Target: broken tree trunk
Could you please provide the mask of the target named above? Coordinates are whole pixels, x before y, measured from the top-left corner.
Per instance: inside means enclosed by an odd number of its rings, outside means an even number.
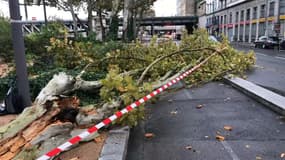
[[[120,99],[103,104],[98,108],[91,105],[88,107],[79,108],[79,100],[75,97],[69,97],[61,96],[70,93],[76,90],[85,90],[83,91],[100,89],[102,85],[100,81],[86,81],[80,78],[84,71],[84,70],[76,77],[71,76],[64,73],[60,73],[54,76],[39,94],[35,101],[33,106],[26,108],[23,113],[18,116],[15,120],[5,126],[0,127],[0,160],[20,159],[22,160],[33,159],[49,151],[55,147],[65,142],[70,138],[74,136],[72,132],[79,128],[85,128],[95,124],[101,121],[112,114],[116,109],[120,109],[122,107],[122,103]],[[190,69],[192,65],[187,65],[178,73],[173,75],[169,72],[159,81],[153,84],[153,88],[157,88],[157,87],[167,83],[170,79],[175,78],[185,71]],[[208,57],[201,61],[198,65],[194,66],[196,69],[209,60],[213,56],[220,52],[221,50],[215,52]],[[147,67],[142,74],[138,82],[142,81],[146,73],[151,67]],[[127,75],[136,73],[140,70],[123,73],[121,75]],[[152,66],[159,61],[164,59],[164,57],[149,65]]]
[[[99,122],[113,113],[113,111],[121,106],[121,101],[119,100],[103,104],[100,108],[97,109],[93,106],[78,108],[79,100],[75,97],[66,97],[61,95],[69,93],[76,90],[83,90],[85,91],[98,89],[102,86],[100,81],[85,81],[79,77],[83,74],[76,77],[73,77],[64,73],[59,73],[53,77],[46,86],[42,90],[37,97],[33,106],[27,108],[12,122],[4,126],[0,127],[0,159],[10,160],[11,159],[20,159],[25,160],[25,157],[20,157],[16,155],[26,155],[25,152],[36,151],[35,157],[27,159],[34,159],[38,156],[46,152],[63,143],[74,135],[71,134],[74,129],[89,127]],[[122,75],[126,75],[136,73],[133,71],[131,72],[122,73]]]

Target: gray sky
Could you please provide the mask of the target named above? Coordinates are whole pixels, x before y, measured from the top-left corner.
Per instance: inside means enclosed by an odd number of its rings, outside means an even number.
[[[156,12],[156,16],[175,16],[176,14],[176,0],[157,0],[154,5],[154,8]]]
[[[175,16],[176,14],[176,0],[157,0],[154,5],[154,7],[153,7],[156,12],[156,16]],[[55,17],[62,19],[67,19],[71,20],[72,19],[70,14],[69,12],[59,11],[55,8],[48,7],[47,10],[47,16],[48,18]],[[36,17],[37,20],[42,20],[44,19],[43,10],[42,6],[35,6],[31,7],[28,7],[28,20],[30,20],[33,18],[31,17]],[[9,12],[8,3],[2,0],[0,0],[0,11],[1,13],[0,14],[4,14],[4,16],[9,17]],[[87,15],[85,14],[87,13],[81,12],[79,14],[79,18],[86,19]],[[25,8],[21,7],[21,14],[24,18],[25,12],[24,14],[24,9]],[[20,3],[24,1],[23,0],[19,0]],[[22,19],[25,20],[25,18]]]

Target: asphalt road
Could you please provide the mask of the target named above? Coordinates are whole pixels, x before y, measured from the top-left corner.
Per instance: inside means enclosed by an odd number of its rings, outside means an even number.
[[[132,130],[128,147],[127,160],[254,160],[258,159],[267,160],[281,160],[280,156],[285,150],[285,118],[278,115],[257,102],[234,89],[230,86],[217,82],[213,82],[194,89],[183,89],[174,93],[164,94],[156,104],[148,104],[146,120]],[[218,141],[216,138],[217,133],[225,137],[225,141]],[[227,131],[222,128],[226,125],[233,126],[233,131]],[[151,138],[145,138],[145,133],[152,133],[155,135]],[[200,110],[195,107],[202,104],[203,106]],[[185,148],[191,145],[191,150]]]
[[[247,51],[251,49],[254,49],[255,52],[257,57],[257,62],[255,68],[251,71],[247,73],[248,79],[246,79],[266,88],[282,95],[285,96],[285,51],[280,51],[282,52],[275,51],[272,49],[259,49],[242,47],[235,47],[240,50]]]

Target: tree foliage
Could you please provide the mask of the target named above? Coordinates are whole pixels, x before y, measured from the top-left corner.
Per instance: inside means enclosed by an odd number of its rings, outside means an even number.
[[[85,71],[83,78],[87,80],[96,80],[101,79],[102,87],[99,91],[93,91],[93,94],[82,94],[87,97],[88,102],[96,102],[95,106],[100,107],[100,104],[108,103],[114,101],[122,101],[121,106],[116,109],[122,108],[137,99],[143,96],[156,86],[170,77],[174,76],[184,68],[188,66],[194,66],[200,61],[205,59],[216,51],[217,55],[214,56],[204,65],[185,79],[186,83],[192,86],[214,80],[220,80],[224,75],[228,74],[241,75],[255,63],[255,57],[253,52],[246,53],[240,52],[232,48],[226,39],[220,43],[213,42],[208,39],[208,35],[205,30],[195,30],[193,35],[184,34],[180,46],[171,41],[157,43],[157,39],[153,38],[149,45],[143,44],[138,41],[134,43],[128,44],[107,43],[96,47],[89,42],[74,42],[67,39],[63,39],[51,38],[51,44],[48,48],[49,52],[55,61],[54,65],[56,70],[57,67],[70,74],[72,70],[74,75],[78,74],[83,69],[86,64],[90,63],[89,67],[84,69]],[[120,123],[125,124],[135,125],[138,119],[143,118],[143,107],[131,114],[126,117],[121,119]],[[40,81],[41,74],[34,76],[40,78],[36,81]],[[74,94],[82,95],[78,90]],[[49,68],[44,71],[49,73]],[[90,99],[97,99],[94,101],[90,101]],[[84,101],[84,105],[89,104]]]
[[[8,19],[0,16],[0,45],[0,58],[2,57],[6,59],[6,61],[7,61],[11,60],[13,56],[12,47],[12,42],[11,27],[9,22]]]

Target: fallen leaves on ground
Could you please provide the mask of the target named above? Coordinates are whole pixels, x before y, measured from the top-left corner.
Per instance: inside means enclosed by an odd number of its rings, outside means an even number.
[[[171,103],[174,101],[171,99],[169,99],[168,102]]]
[[[216,135],[216,139],[220,141],[224,141],[225,139],[225,137],[220,135]]]
[[[176,115],[178,113],[175,109],[175,111],[171,111],[170,114],[172,115]]]
[[[285,120],[285,116],[278,116],[277,119],[281,120]]]
[[[285,158],[285,152],[283,153],[281,153],[280,157],[283,158]]]
[[[153,138],[154,136],[154,134],[152,133],[145,133],[145,137],[148,138]]]
[[[198,109],[200,109],[204,107],[202,104],[200,104],[195,107]]]
[[[232,126],[226,125],[224,126],[224,130],[231,131],[232,131]]]
[[[99,136],[95,138],[94,137],[94,141],[97,143],[100,143],[104,141],[104,137],[103,136]]]
[[[224,102],[230,101],[232,99],[230,97],[226,97],[228,98],[224,99]]]
[[[189,145],[185,147],[185,149],[190,150],[192,150],[192,146],[190,145]]]

